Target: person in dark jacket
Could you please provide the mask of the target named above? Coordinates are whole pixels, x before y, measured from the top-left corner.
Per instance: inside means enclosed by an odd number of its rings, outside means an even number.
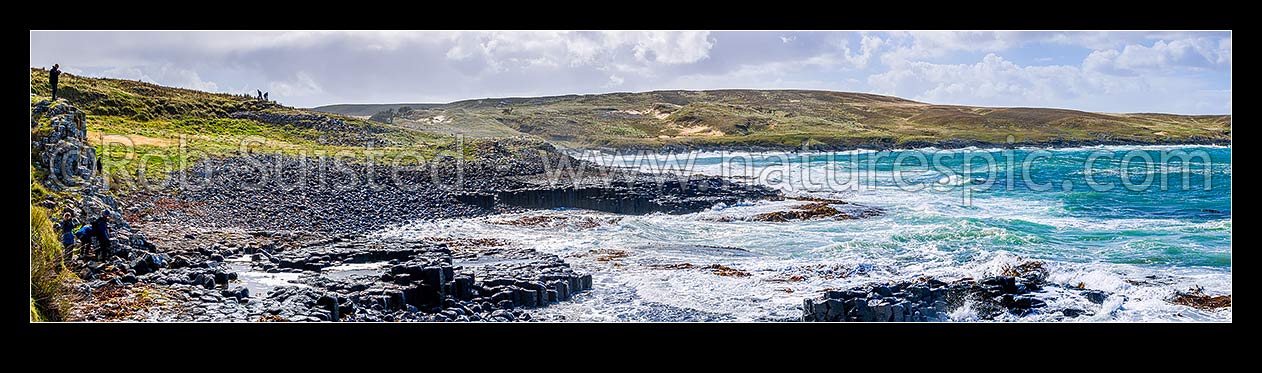
[[[102,215],[91,223],[92,233],[98,243],[96,255],[98,259],[105,260],[112,254],[110,239],[110,231],[109,226],[110,210],[105,210]]]
[[[80,260],[89,260],[91,253],[91,249],[92,231],[91,224],[87,224],[80,228],[74,233],[79,242],[80,252]]]
[[[53,68],[49,72],[49,81],[51,86],[52,94],[52,101],[57,101],[58,82],[59,76],[61,72],[58,64],[54,64]]]
[[[78,224],[69,211],[68,211],[63,214],[63,218],[57,227],[61,230],[61,239],[67,258],[71,258],[73,255],[73,251],[76,238],[75,233]]]

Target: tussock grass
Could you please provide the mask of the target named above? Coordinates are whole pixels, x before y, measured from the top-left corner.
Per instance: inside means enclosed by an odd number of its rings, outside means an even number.
[[[50,212],[43,207],[31,206],[30,256],[31,264],[30,273],[32,321],[59,321],[68,312],[74,300],[73,285],[80,280],[64,266],[63,260],[64,251],[50,220]]]

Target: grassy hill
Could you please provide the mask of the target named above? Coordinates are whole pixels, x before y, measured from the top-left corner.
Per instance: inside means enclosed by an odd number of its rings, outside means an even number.
[[[62,73],[59,83],[59,96],[87,113],[88,136],[103,158],[124,160],[127,173],[133,173],[142,167],[148,176],[159,176],[191,157],[235,154],[241,148],[244,140],[249,139],[252,152],[323,152],[327,154],[364,151],[368,147],[388,154],[406,152],[427,156],[453,151],[456,140],[452,137],[338,114],[320,113],[257,100],[247,95],[218,94],[162,86],[130,80],[83,77]],[[47,69],[31,68],[31,104],[50,98]],[[181,141],[198,152],[180,153]],[[48,129],[42,125],[32,129],[32,135]],[[159,156],[137,156],[141,154],[155,154]]]
[[[392,123],[435,133],[460,133],[477,137],[532,135],[567,146],[658,147],[665,145],[799,147],[805,142],[815,146],[847,147],[864,146],[920,146],[957,143],[1006,143],[1010,135],[1016,143],[1069,144],[1080,142],[1101,143],[1230,142],[1231,124],[1230,115],[1110,114],[1043,108],[1001,108],[937,105],[872,94],[798,90],[715,90],[711,91],[669,91],[469,100],[422,108],[395,117]],[[399,105],[354,105],[355,113],[366,113],[371,106],[385,110]],[[346,113],[342,104],[317,108],[327,112]]]
[[[312,108],[310,110],[318,112],[346,115],[360,117],[368,117],[379,112],[389,110],[398,110],[404,107],[415,109],[427,109],[441,106],[443,104],[423,103],[405,103],[401,104],[343,104],[329,105]]]

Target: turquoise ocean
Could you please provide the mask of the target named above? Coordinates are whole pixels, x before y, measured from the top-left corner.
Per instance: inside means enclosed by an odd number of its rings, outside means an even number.
[[[946,280],[995,274],[1010,266],[1029,261],[1043,261],[1052,282],[1101,290],[1111,294],[1102,305],[1090,302],[1074,292],[1052,288],[1037,295],[1053,307],[1088,310],[1085,316],[1070,318],[1058,313],[1037,313],[1023,317],[1005,316],[1012,321],[1231,321],[1231,309],[1205,311],[1169,303],[1175,292],[1200,287],[1207,294],[1231,294],[1232,170],[1230,146],[1102,146],[1077,148],[980,149],[771,153],[728,152],[656,153],[575,153],[577,157],[608,165],[676,175],[718,175],[782,190],[787,196],[829,198],[884,210],[884,214],[874,218],[773,223],[746,220],[759,213],[792,209],[803,201],[752,201],[685,215],[620,216],[602,212],[562,209],[489,217],[419,222],[380,232],[392,237],[489,237],[560,255],[582,271],[593,272],[595,290],[538,312],[546,320],[589,321],[742,321],[791,320],[799,317],[802,298],[818,296],[822,290],[930,276]],[[521,216],[544,215],[597,223],[518,228],[493,223]],[[717,276],[710,271],[668,269],[683,262],[698,266],[719,264],[748,272],[749,277]],[[967,306],[950,315],[956,321],[975,320]],[[623,253],[600,261],[602,253]]]

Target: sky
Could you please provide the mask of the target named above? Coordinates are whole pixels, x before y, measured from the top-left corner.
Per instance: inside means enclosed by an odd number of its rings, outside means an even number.
[[[269,98],[290,106],[309,107],[340,103],[448,102],[466,99],[685,89],[810,89],[877,93],[937,104],[992,106],[1052,107],[1104,112],[1158,112],[1188,114],[1231,114],[1231,32],[1105,32],[919,31],[915,32],[719,31],[221,31],[206,32],[32,31],[30,65],[47,68],[58,62],[63,71],[78,75],[131,79],[204,91],[253,94],[257,89],[269,92]]]

